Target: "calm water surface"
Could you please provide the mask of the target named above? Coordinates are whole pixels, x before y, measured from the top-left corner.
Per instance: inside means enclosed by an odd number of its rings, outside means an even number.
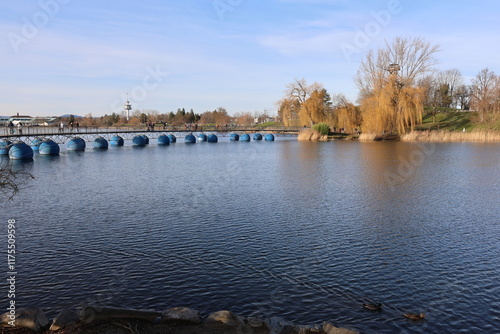
[[[195,307],[205,316],[212,311],[228,309],[246,316],[279,316],[296,323],[313,324],[325,321],[369,333],[500,333],[500,144],[439,144],[334,142],[314,143],[280,139],[274,142],[230,142],[186,144],[182,142],[165,147],[156,146],[154,141],[146,148],[121,147],[104,151],[64,152],[58,157],[35,156],[34,162],[24,164],[36,178],[28,189],[2,208],[2,220],[16,218],[18,243],[16,306],[41,306],[51,317],[64,308],[90,303],[161,310],[177,306]],[[402,316],[403,312],[425,312],[428,320],[413,323]],[[366,302],[382,302],[385,310],[374,314],[360,307]],[[0,300],[6,306],[4,292]]]

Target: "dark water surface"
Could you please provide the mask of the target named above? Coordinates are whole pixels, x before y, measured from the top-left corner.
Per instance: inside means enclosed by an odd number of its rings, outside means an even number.
[[[230,142],[186,144],[181,142],[160,148],[153,143],[145,148],[111,148],[106,151],[64,152],[58,157],[35,156],[34,162],[24,164],[36,177],[31,186],[2,208],[2,220],[16,219],[18,241],[16,306],[41,306],[52,317],[61,309],[89,302],[122,307],[164,309],[177,306],[195,307],[205,316],[212,311],[228,309],[246,316],[279,316],[296,323],[311,324],[327,321],[368,333],[500,333],[500,145],[463,143],[421,144],[390,142],[367,143],[343,142],[312,143],[283,140],[272,142]],[[425,312],[428,318],[422,322],[411,322],[401,315],[405,312]],[[365,302],[384,303],[383,312],[375,314],[360,307]],[[0,298],[2,305],[7,306],[6,291]]]

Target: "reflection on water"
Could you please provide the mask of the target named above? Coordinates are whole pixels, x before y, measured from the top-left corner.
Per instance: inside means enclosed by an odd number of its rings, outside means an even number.
[[[6,218],[15,218],[19,224],[19,304],[42,306],[52,316],[63,307],[92,302],[126,307],[163,309],[181,305],[197,308],[204,314],[221,309],[229,309],[247,316],[280,316],[299,323],[318,323],[330,321],[369,333],[444,333],[495,332],[499,317],[499,303],[500,251],[499,146],[492,144],[420,144],[395,142],[336,142],[316,143],[279,140],[275,142],[174,144],[167,147],[150,146],[140,149],[125,146],[104,151],[64,152],[58,157],[37,156],[25,166],[36,176],[31,187],[5,208]],[[420,323],[407,321],[402,312],[426,312],[429,319]],[[364,302],[383,302],[384,310],[378,314],[361,309]]]

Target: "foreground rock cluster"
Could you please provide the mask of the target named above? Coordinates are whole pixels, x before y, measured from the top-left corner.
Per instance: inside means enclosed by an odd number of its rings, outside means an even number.
[[[330,323],[314,326],[305,326],[295,325],[277,317],[263,319],[248,317],[246,318],[227,310],[217,311],[203,319],[198,311],[184,307],[171,308],[161,312],[149,310],[138,310],[93,306],[85,306],[78,312],[74,310],[64,310],[50,322],[42,310],[37,308],[24,308],[16,310],[15,327],[12,326],[12,317],[7,313],[0,315],[0,333],[57,333],[92,334],[96,333],[107,334],[138,334],[143,333],[154,334],[158,333],[181,334],[203,334],[207,333],[238,334],[307,334],[311,333],[324,334],[356,334],[356,331],[336,327]]]

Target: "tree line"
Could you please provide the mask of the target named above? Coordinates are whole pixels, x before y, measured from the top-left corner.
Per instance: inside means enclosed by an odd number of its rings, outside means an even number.
[[[128,120],[124,112],[120,114],[114,113],[98,117],[93,117],[91,113],[82,118],[76,118],[72,115],[62,121],[69,123],[79,122],[81,126],[121,126],[125,125],[138,126],[150,123],[165,123],[176,126],[197,123],[202,125],[206,124],[233,125],[249,125],[266,122],[273,119],[266,111],[253,113],[247,112],[238,113],[233,116],[229,115],[228,111],[223,107],[219,107],[211,111],[207,111],[200,114],[196,113],[192,109],[188,112],[183,108],[178,108],[176,112],[162,113],[155,109],[134,110]]]
[[[434,45],[421,38],[413,38],[409,39],[398,37],[391,42],[386,42],[383,48],[369,51],[363,60],[354,79],[360,93],[356,105],[341,94],[331,94],[319,83],[308,84],[305,79],[296,79],[287,85],[284,96],[278,103],[278,117],[285,125],[310,126],[322,122],[329,124],[334,129],[344,129],[348,132],[360,131],[374,133],[402,134],[408,130],[413,130],[415,126],[421,122],[424,115],[435,116],[437,112],[448,109],[473,110],[477,112],[479,122],[492,127],[500,120],[500,77],[488,68],[481,70],[467,86],[461,73],[457,68],[438,72],[435,68],[437,61],[434,55],[441,50],[439,45]]]

